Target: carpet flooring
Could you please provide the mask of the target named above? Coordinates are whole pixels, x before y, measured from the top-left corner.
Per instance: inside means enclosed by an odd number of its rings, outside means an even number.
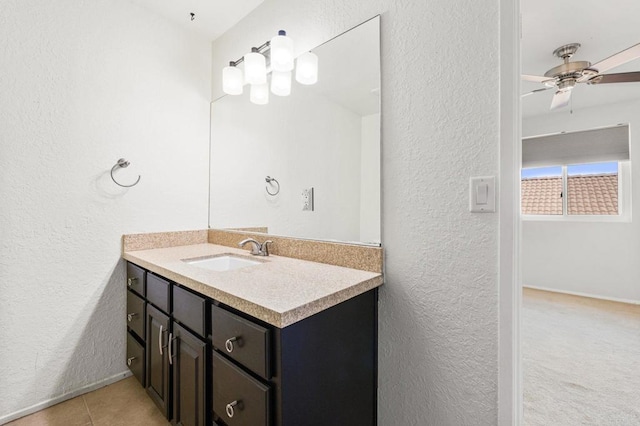
[[[524,392],[524,425],[529,426],[571,426],[575,425],[620,426],[640,425],[640,306],[599,300],[529,289],[524,289],[522,323],[523,384]]]

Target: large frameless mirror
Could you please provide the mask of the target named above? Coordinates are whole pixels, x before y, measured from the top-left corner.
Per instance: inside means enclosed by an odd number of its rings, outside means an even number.
[[[214,101],[211,108],[210,193],[209,223],[212,228],[248,229],[275,235],[312,239],[353,242],[380,245],[380,18],[376,17],[311,50],[318,56],[319,79],[315,85],[294,84],[289,97],[271,96],[267,105],[255,105],[249,101],[249,90],[238,96],[224,96]]]

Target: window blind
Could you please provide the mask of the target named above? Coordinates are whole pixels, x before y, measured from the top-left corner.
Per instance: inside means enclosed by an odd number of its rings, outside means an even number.
[[[522,168],[539,167],[555,165],[580,164],[584,163],[629,160],[629,125],[617,125],[619,126],[589,130],[523,138],[522,143]]]

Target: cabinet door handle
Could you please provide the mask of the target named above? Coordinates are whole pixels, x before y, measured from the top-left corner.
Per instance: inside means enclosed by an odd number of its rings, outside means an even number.
[[[173,352],[172,350],[173,344],[172,346],[173,341],[177,340],[177,337],[173,337],[172,333],[169,333],[168,344],[168,352],[169,364],[173,365],[172,358],[176,356],[171,353]]]
[[[135,278],[129,278],[127,279],[127,283],[128,287],[131,287],[137,280],[137,278],[133,277]]]
[[[136,357],[131,357],[127,359],[127,365],[130,366],[132,365],[132,361],[133,361],[138,358]]]
[[[236,341],[240,338],[236,336],[228,339],[225,342],[225,347],[227,351],[227,352],[232,353],[234,349],[234,344],[232,343]]]
[[[162,334],[163,336],[163,325],[160,325],[158,341],[159,354],[163,356]]]
[[[233,418],[234,414],[235,414],[234,409],[235,405],[236,407],[237,405],[240,410],[242,406],[238,405],[241,401],[237,400],[234,401],[226,405],[225,409],[226,413],[229,418]]]
[[[131,322],[132,321],[134,316],[139,315],[136,313],[129,313],[128,315],[127,313],[127,318],[128,322]]]

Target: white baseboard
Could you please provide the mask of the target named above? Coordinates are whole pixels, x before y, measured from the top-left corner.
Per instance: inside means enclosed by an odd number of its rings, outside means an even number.
[[[36,404],[7,415],[0,417],[0,425],[3,425],[9,422],[44,409],[78,396],[98,389],[126,378],[132,375],[131,371],[127,370],[92,384],[80,388],[70,392],[42,402]]]
[[[575,292],[542,287],[526,285],[523,285],[523,288],[528,288],[532,289],[565,294],[577,296],[592,298],[604,300],[616,302],[636,305],[640,305],[640,300],[626,299],[610,297],[579,292]]]

